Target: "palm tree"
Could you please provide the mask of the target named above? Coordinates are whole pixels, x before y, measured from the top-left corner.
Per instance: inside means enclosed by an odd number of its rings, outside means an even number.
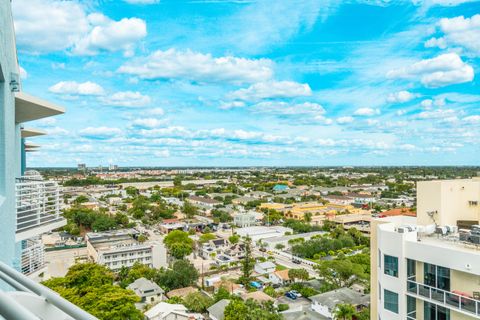
[[[338,320],[352,320],[354,315],[356,311],[354,306],[350,304],[338,304],[334,312],[334,318]]]

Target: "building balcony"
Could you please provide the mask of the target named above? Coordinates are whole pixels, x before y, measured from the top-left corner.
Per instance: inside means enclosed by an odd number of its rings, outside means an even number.
[[[7,319],[38,320],[40,319],[87,320],[95,320],[96,318],[63,298],[57,293],[35,282],[24,275],[3,263],[0,262],[0,319]],[[10,290],[2,290],[8,288]]]
[[[16,227],[16,241],[25,240],[56,229],[66,225],[66,221],[61,215],[61,194],[60,189],[56,182],[52,181],[43,180],[40,175],[29,175],[17,179],[15,188],[16,198],[16,210],[17,214]]]
[[[407,294],[418,299],[444,307],[449,309],[475,318],[480,319],[480,301],[472,298],[466,295],[440,289],[414,281],[414,277],[407,280]]]
[[[26,275],[30,275],[34,273],[39,272],[44,269],[45,265],[45,261],[44,246],[40,239],[29,239],[22,242],[21,265],[21,269],[22,273]]]

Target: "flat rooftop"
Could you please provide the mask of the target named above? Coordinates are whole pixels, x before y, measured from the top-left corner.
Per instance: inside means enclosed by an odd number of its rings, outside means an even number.
[[[314,236],[319,235],[327,234],[329,232],[321,231],[315,231],[313,232],[303,233],[284,236],[274,237],[263,240],[264,242],[269,243],[273,243],[287,241],[292,239],[305,238],[310,238]]]

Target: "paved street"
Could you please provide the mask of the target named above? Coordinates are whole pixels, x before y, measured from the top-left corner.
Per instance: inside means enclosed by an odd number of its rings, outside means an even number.
[[[317,277],[318,275],[317,271],[311,266],[303,263],[299,264],[293,263],[290,258],[285,257],[277,254],[273,251],[271,256],[275,257],[275,262],[288,268],[294,268],[299,269],[297,268],[302,268],[306,269],[310,276],[313,277]],[[270,256],[267,252],[262,252],[255,248],[253,250],[254,255],[257,256],[267,257]]]

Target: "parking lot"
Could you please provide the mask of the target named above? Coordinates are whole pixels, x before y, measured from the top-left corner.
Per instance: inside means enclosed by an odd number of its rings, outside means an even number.
[[[285,296],[282,296],[277,299],[278,304],[287,304],[289,305],[289,309],[293,309],[300,308],[304,306],[309,307],[311,303],[310,300],[307,299],[303,297],[298,298],[295,300],[290,299]]]

